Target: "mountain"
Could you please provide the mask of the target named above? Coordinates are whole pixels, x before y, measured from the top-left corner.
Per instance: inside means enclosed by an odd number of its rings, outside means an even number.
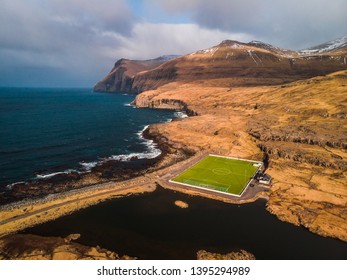
[[[272,52],[276,53],[276,54],[290,58],[296,57],[298,56],[297,52],[289,50],[284,49],[277,47],[271,45],[260,41],[252,41],[247,44],[249,45],[260,48],[265,49]]]
[[[220,82],[227,86],[276,85],[327,74],[337,71],[347,69],[347,50],[345,46],[347,36],[322,45],[317,53],[313,53],[314,48],[310,51],[297,52],[283,49],[258,41],[246,43],[230,40],[226,40],[217,45],[207,49],[201,50],[179,57],[168,57],[171,59],[158,58],[154,60],[140,61],[127,60],[123,59],[118,61],[115,66],[105,78],[94,87],[95,91],[140,93],[147,90],[152,90],[171,82],[182,82],[189,83],[193,82],[216,83]]]
[[[338,39],[316,46],[310,48],[305,50],[301,50],[300,53],[303,54],[318,54],[330,52],[334,52],[342,50],[347,51],[347,36],[345,36]]]
[[[268,165],[267,173],[273,177],[273,186],[262,193],[267,199],[266,208],[281,220],[303,226],[320,235],[333,237],[347,242],[346,204],[347,138],[346,96],[347,82],[347,49],[345,45],[343,38],[311,48],[311,52],[285,50],[259,41],[245,43],[229,40],[224,41],[215,46],[172,59],[154,68],[137,73],[132,77],[131,92],[138,93],[133,104],[138,107],[184,110],[190,117],[164,124],[150,125],[146,135],[158,143],[169,143],[171,151],[175,154],[181,150],[187,151],[191,154],[213,154],[258,160],[263,160]],[[162,171],[165,177],[159,182],[166,186],[166,180],[172,175],[172,169]],[[175,190],[182,191],[178,186]]]
[[[117,61],[111,71],[107,74],[105,78],[97,83],[94,87],[94,91],[99,92],[132,92],[132,84],[134,75],[138,73],[143,71],[147,71],[153,69],[166,62],[177,57],[177,55],[165,55],[154,59],[146,60],[131,60],[123,58]]]

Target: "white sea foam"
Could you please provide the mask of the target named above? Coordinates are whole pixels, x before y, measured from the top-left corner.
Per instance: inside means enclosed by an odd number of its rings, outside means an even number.
[[[114,155],[106,159],[109,160],[114,160],[123,161],[128,161],[134,158],[139,159],[151,159],[156,157],[160,155],[161,153],[161,151],[159,149],[151,147],[152,148],[148,151],[143,153],[133,153],[121,155]]]
[[[130,103],[125,103],[124,106],[128,107],[132,107],[135,108],[137,107]]]
[[[6,185],[6,188],[10,190],[14,187],[13,186],[17,185],[18,184],[22,184],[26,182],[23,181],[19,181],[21,182],[17,182]]]
[[[147,126],[143,126],[145,127],[140,131],[136,133],[141,140],[145,140],[143,136],[143,132],[149,127],[149,125],[145,125]],[[151,140],[146,140],[149,141]]]
[[[77,172],[77,171],[72,169],[68,169],[68,170],[62,172],[58,172],[46,174],[37,174],[36,177],[38,179],[45,179],[53,177],[57,175],[64,174],[69,174],[73,172]]]
[[[78,163],[82,166],[82,171],[71,169],[66,170],[62,172],[58,172],[46,174],[40,174],[36,175],[36,179],[46,179],[51,178],[57,175],[64,174],[69,174],[73,172],[82,173],[90,172],[94,167],[104,162],[111,161],[129,161],[134,158],[139,159],[153,159],[161,154],[161,150],[157,147],[156,143],[152,140],[145,139],[143,136],[143,132],[150,126],[146,125],[142,130],[136,133],[138,137],[146,147],[146,151],[141,153],[134,153],[117,155],[113,155],[109,157],[103,158],[98,161],[86,162],[83,161]],[[8,185],[7,188],[12,188],[13,185],[18,184],[24,182],[19,182]],[[182,117],[184,113],[180,112],[175,112]]]
[[[177,118],[187,118],[188,116],[185,112],[179,111],[178,111],[174,113],[174,116]]]
[[[124,161],[128,161],[132,159],[132,158],[143,159],[151,159],[156,157],[160,155],[161,154],[161,150],[157,148],[156,142],[155,144],[153,140],[150,140],[146,139],[143,137],[143,133],[149,126],[150,125],[146,125],[142,130],[136,133],[138,136],[143,142],[143,143],[147,148],[145,152],[141,153],[134,153],[117,155],[113,155],[105,159],[104,160],[104,161],[113,160]]]
[[[93,167],[97,166],[99,162],[95,161],[91,162],[80,162],[78,163],[82,166],[85,171],[90,171]]]

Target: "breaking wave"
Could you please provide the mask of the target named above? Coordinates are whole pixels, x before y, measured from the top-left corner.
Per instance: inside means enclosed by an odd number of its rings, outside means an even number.
[[[132,153],[128,154],[112,155],[108,157],[100,159],[99,161],[87,162],[82,162],[78,163],[83,167],[84,172],[90,172],[92,168],[103,163],[110,161],[122,161],[124,162],[129,161],[133,159],[151,159],[155,158],[161,154],[162,153],[160,149],[158,148],[156,143],[152,140],[145,139],[143,136],[144,131],[150,126],[146,125],[142,130],[136,133],[138,137],[141,141],[146,147],[145,151],[141,153]]]
[[[188,116],[185,112],[179,111],[178,111],[174,113],[174,116],[177,118],[187,118]]]
[[[35,178],[39,180],[42,179],[48,179],[53,177],[57,175],[66,174],[77,173],[81,174],[89,172],[95,167],[109,161],[121,161],[126,162],[135,159],[152,159],[158,156],[163,152],[158,148],[156,143],[152,140],[145,139],[143,136],[144,131],[150,126],[146,125],[142,130],[136,133],[138,137],[145,146],[146,150],[141,153],[132,153],[128,154],[112,155],[106,158],[102,158],[98,161],[86,162],[79,162],[81,168],[80,170],[74,169],[69,169],[64,171],[56,172],[45,174],[37,174]],[[9,191],[16,185],[26,183],[23,181],[19,181],[21,182],[16,182],[5,186]]]
[[[127,154],[112,155],[108,157],[102,158],[96,161],[87,162],[83,161],[79,162],[80,168],[78,169],[68,169],[64,171],[56,172],[45,174],[37,174],[35,179],[48,179],[58,175],[65,174],[77,173],[81,174],[89,172],[95,167],[101,165],[106,162],[111,161],[120,161],[124,162],[136,159],[152,159],[158,157],[162,152],[157,145],[153,140],[145,139],[143,135],[144,131],[150,126],[146,125],[143,129],[136,133],[137,136],[145,147],[145,151],[140,153],[136,152]],[[188,117],[187,113],[180,111],[174,112],[174,118],[184,118]],[[7,185],[6,188],[10,190],[14,185],[26,183],[24,181],[20,181]],[[132,106],[130,103],[128,104],[123,104],[126,106]],[[172,119],[167,119],[168,122],[172,121]]]
[[[17,182],[6,185],[5,188],[8,188],[6,189],[10,190],[16,185],[20,184],[24,184],[26,182],[23,181],[19,181],[21,182]]]
[[[36,179],[47,179],[53,177],[57,175],[65,174],[69,174],[74,172],[78,172],[78,171],[73,169],[69,169],[61,172],[57,172],[46,174],[38,174],[36,175]]]

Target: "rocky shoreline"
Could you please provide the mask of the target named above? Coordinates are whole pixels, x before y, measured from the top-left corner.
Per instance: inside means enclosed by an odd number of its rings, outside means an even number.
[[[9,204],[17,202],[41,199],[54,194],[58,194],[73,190],[81,190],[92,185],[100,184],[108,182],[119,182],[139,177],[166,167],[172,162],[178,162],[191,156],[195,153],[189,150],[181,149],[177,150],[170,146],[168,139],[154,132],[149,127],[142,132],[142,137],[147,140],[153,140],[157,148],[161,150],[161,154],[155,158],[149,159],[139,159],[135,156],[128,161],[112,160],[105,161],[94,167],[88,172],[81,173],[77,172],[73,172],[66,174],[59,174],[47,179],[32,180],[15,184],[9,189],[0,193],[0,209]]]
[[[1,219],[0,220],[0,237],[17,232],[31,226],[49,221],[101,202],[105,200],[130,195],[154,191],[156,188],[155,180],[149,176],[157,176],[155,174],[194,155],[195,151],[183,147],[179,148],[173,146],[171,142],[149,127],[141,135],[146,139],[153,140],[161,151],[160,155],[153,159],[140,160],[135,158],[127,162],[113,161],[108,162],[96,167],[76,180],[74,176],[61,178],[61,177],[29,183],[15,188],[9,192],[13,201],[0,206]],[[117,176],[102,176],[106,173],[113,173]],[[21,193],[21,187],[27,187],[23,194]],[[129,168],[133,166],[137,168]]]
[[[190,117],[168,123],[152,125],[142,133],[144,138],[153,140],[163,152],[159,157],[141,163],[145,168],[129,168],[140,162],[135,159],[124,164],[116,162],[98,166],[82,178],[74,178],[70,181],[48,181],[45,192],[39,191],[40,185],[32,185],[30,199],[37,199],[37,204],[31,206],[32,200],[19,202],[0,209],[3,219],[15,219],[0,231],[0,236],[5,236],[28,226],[54,219],[108,199],[136,193],[141,193],[155,190],[156,184],[172,189],[161,179],[171,174],[174,166],[180,165],[182,161],[207,153],[214,153],[258,160],[262,160],[265,152],[268,162],[268,172],[274,178],[273,185],[265,194],[253,198],[267,197],[267,210],[281,220],[298,226],[302,226],[319,235],[336,238],[347,242],[347,218],[345,208],[347,201],[347,195],[345,185],[345,152],[340,144],[332,146],[317,143],[295,142],[295,138],[282,138],[293,128],[286,123],[291,123],[294,118],[300,123],[301,119],[316,118],[320,121],[320,116],[314,113],[293,116],[292,103],[282,104],[281,97],[299,91],[304,95],[309,95],[313,91],[325,92],[327,87],[331,88],[331,80],[335,84],[344,84],[346,74],[319,79],[313,88],[306,89],[306,82],[294,83],[283,88],[278,86],[246,88],[221,88],[202,86],[194,84],[186,85],[170,84],[157,91],[144,92],[136,97],[135,104],[139,107],[162,108],[181,109],[185,107]],[[278,139],[268,139],[261,135],[273,126],[282,133]],[[321,134],[333,143],[326,132],[326,128],[321,125],[310,125],[317,137]],[[254,96],[255,92],[260,100],[266,96],[269,103],[265,106],[254,106]],[[174,189],[193,195],[201,195],[197,191]],[[336,86],[336,96],[343,98],[343,90]],[[284,112],[291,112],[288,121]],[[62,204],[55,212],[57,201]],[[13,196],[14,200],[20,201],[20,197]],[[219,93],[211,99],[211,93]],[[236,203],[225,199],[221,200],[230,203]],[[232,98],[232,103],[224,102]],[[333,127],[335,119],[330,119]],[[204,194],[214,200],[215,197]],[[260,135],[254,135],[254,130]]]
[[[120,257],[117,253],[98,247],[100,246],[93,247],[82,245],[74,241],[79,238],[80,234],[72,234],[64,238],[60,237],[45,237],[28,234],[16,234],[0,239],[0,260],[130,260],[137,259],[126,255]]]

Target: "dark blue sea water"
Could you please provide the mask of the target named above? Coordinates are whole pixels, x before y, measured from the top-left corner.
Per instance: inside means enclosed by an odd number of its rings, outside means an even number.
[[[16,182],[32,179],[48,177],[55,173],[66,172],[73,170],[86,171],[99,162],[104,160],[113,159],[127,160],[131,155],[150,158],[157,156],[160,152],[151,142],[141,138],[141,132],[146,125],[166,121],[174,117],[175,112],[166,110],[136,109],[128,104],[134,99],[134,95],[93,93],[91,89],[0,88],[0,188]]]

